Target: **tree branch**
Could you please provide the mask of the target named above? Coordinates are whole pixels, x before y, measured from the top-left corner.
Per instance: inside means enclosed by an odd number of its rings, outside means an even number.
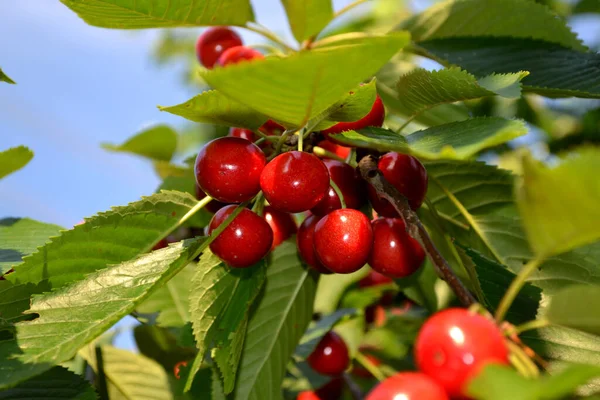
[[[408,233],[421,244],[432,262],[438,273],[447,283],[452,289],[462,304],[467,307],[477,302],[475,299],[456,275],[434,244],[417,215],[410,207],[405,197],[391,184],[387,181],[377,166],[376,159],[371,155],[365,155],[360,161],[358,165],[358,169],[363,179],[373,186],[380,197],[390,202],[398,212],[406,224]]]

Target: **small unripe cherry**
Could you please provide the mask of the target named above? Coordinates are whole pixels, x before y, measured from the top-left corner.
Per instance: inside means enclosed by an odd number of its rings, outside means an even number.
[[[334,332],[330,330],[322,339],[312,353],[308,356],[307,361],[313,370],[323,375],[335,376],[340,375],[348,368],[350,361],[348,349],[343,339]]]
[[[235,46],[237,47],[232,47],[224,51],[218,59],[217,63],[215,64],[222,67],[233,64],[237,64],[241,62],[245,62],[250,61],[256,59],[262,59],[265,57],[259,52],[249,47],[245,46]]]
[[[273,237],[272,250],[284,241],[297,232],[297,226],[295,220],[290,214],[279,211],[272,207],[266,206],[264,209],[264,218],[271,228],[273,232]]]
[[[198,59],[204,67],[211,69],[223,52],[230,48],[242,45],[242,41],[238,34],[226,27],[213,27],[204,31],[200,36],[196,44],[196,51]]]
[[[347,164],[339,161],[326,159],[322,161],[326,166],[329,172],[330,178],[339,188],[346,203],[346,208],[359,209],[366,203],[365,187],[365,183],[354,168]],[[313,214],[322,216],[327,214],[334,210],[341,208],[341,202],[335,190],[330,186],[324,198],[314,207],[310,210]]]
[[[215,200],[211,200],[204,208],[211,213],[215,213],[220,209],[227,205],[227,203],[220,202]],[[206,194],[196,183],[195,188],[196,197],[199,201],[206,197]]]
[[[378,94],[376,98],[371,109],[365,116],[358,120],[353,122],[340,122],[329,128],[322,131],[322,132],[328,139],[337,144],[337,140],[329,135],[351,130],[359,130],[370,126],[381,127],[385,119],[385,109],[382,101]]]
[[[309,215],[303,222],[298,230],[297,237],[297,246],[299,253],[302,258],[310,267],[323,274],[331,274],[332,272],[323,266],[317,258],[314,248],[314,228],[321,218],[314,215]]]
[[[423,373],[415,372],[400,372],[386,379],[380,383],[367,395],[366,400],[450,400],[442,387],[432,379]]]

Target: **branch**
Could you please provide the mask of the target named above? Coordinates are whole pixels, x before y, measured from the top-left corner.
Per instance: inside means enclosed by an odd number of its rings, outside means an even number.
[[[410,207],[405,197],[391,184],[385,179],[381,171],[377,167],[376,159],[371,155],[366,155],[360,161],[358,165],[359,172],[365,181],[372,185],[380,197],[390,202],[398,212],[406,224],[408,233],[421,244],[432,262],[438,273],[447,283],[452,289],[462,304],[467,307],[477,302],[475,299],[456,275],[438,250],[416,214]]]

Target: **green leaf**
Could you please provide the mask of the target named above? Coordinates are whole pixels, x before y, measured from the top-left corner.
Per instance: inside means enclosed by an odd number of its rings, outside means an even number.
[[[377,95],[376,82],[377,81],[373,80],[366,84],[362,84],[355,88],[340,101],[335,104],[313,119],[316,120],[323,120],[313,129],[316,131],[328,128],[338,122],[351,122],[356,121],[364,117],[372,108]]]
[[[548,167],[528,156],[523,159],[523,177],[516,189],[517,201],[527,235],[534,251],[541,256],[558,254],[600,239],[600,210],[597,206],[600,202],[600,183],[594,171],[600,170],[600,150],[593,148],[583,148],[571,154],[554,167]]]
[[[347,317],[352,316],[357,312],[353,309],[349,309],[347,308],[338,310],[333,313],[326,316],[315,322],[312,322],[300,340],[294,354],[302,359],[304,359],[309,356],[321,340],[323,336],[331,330],[339,322]]]
[[[168,371],[173,371],[174,366],[181,361],[188,361],[196,356],[195,348],[185,347],[178,346],[176,335],[170,330],[153,325],[142,324],[135,327],[133,331],[137,347],[140,353],[147,357],[152,359],[159,363]]]
[[[583,51],[587,49],[561,18],[557,18],[547,7],[533,1],[511,0],[448,0],[437,4],[403,22],[400,27],[411,32],[412,37],[415,42],[421,42],[434,39],[462,37],[479,37],[483,36],[496,37],[531,38],[558,44],[579,51]]]
[[[38,284],[34,284],[30,283],[26,284],[18,284],[16,285],[11,282],[4,280],[0,281],[0,316],[5,322],[14,323],[24,319],[31,319],[30,316],[23,315],[22,312],[29,308],[32,295],[50,290],[51,288],[47,281],[43,281]]]
[[[136,1],[124,0],[60,0],[64,4],[80,16],[89,25],[106,28],[123,29],[163,28],[172,27],[190,27],[208,25],[243,25],[247,22],[255,20],[249,0],[203,0],[199,1],[179,0],[172,1],[150,0],[140,0]]]
[[[253,130],[257,129],[268,120],[268,117],[256,111],[252,108],[230,98],[214,90],[210,90],[202,93],[183,103],[178,105],[165,107],[159,106],[159,109],[185,118],[192,121],[206,123],[247,128]],[[254,106],[251,102],[249,105]]]
[[[24,146],[19,146],[0,152],[0,179],[22,168],[29,163],[33,157],[33,152],[28,148]]]
[[[372,76],[397,52],[408,43],[408,36],[405,32],[381,36],[355,36],[340,38],[312,50],[293,54],[284,58],[273,57],[248,63],[243,63],[201,72],[202,77],[213,87],[223,94],[281,122],[293,126],[299,126],[324,111],[343,97],[358,84]]]
[[[572,10],[572,14],[591,13],[600,13],[600,4],[595,0],[579,0],[575,5]]]
[[[0,69],[0,81],[6,82],[10,84],[16,84],[16,82],[15,82],[3,72],[1,68]]]
[[[560,291],[553,296],[545,315],[548,320],[555,324],[577,329],[586,332],[600,335],[600,320],[597,309],[600,304],[600,287],[587,285],[573,285]]]
[[[166,125],[158,125],[143,131],[129,139],[124,143],[120,145],[104,144],[101,146],[108,150],[135,154],[157,161],[170,161],[177,148],[177,134],[173,129]]]
[[[330,0],[281,0],[285,9],[291,29],[297,41],[300,42],[317,34],[330,22],[333,17],[333,7]]]
[[[369,268],[362,268],[354,273],[339,275],[341,274],[320,275],[314,303],[314,311],[317,313],[326,314],[330,314],[336,311],[339,303],[345,291],[352,285],[368,275],[370,270]]]
[[[287,241],[274,251],[272,260],[268,268],[265,288],[249,321],[246,338],[233,399],[256,400],[267,400],[282,399],[281,386],[285,373],[285,368],[312,316],[312,306],[316,289],[316,279],[312,272],[307,269],[298,258],[295,243]]]
[[[26,381],[8,390],[0,391],[0,400],[39,400],[60,399],[65,400],[69,399],[76,400],[94,400],[98,397],[90,384],[80,376],[73,373],[61,367],[54,367],[44,373]]]

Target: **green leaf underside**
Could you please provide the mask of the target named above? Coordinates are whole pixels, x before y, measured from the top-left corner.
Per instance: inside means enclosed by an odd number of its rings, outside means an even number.
[[[179,105],[165,107],[159,106],[159,109],[185,118],[195,122],[208,123],[229,126],[241,127],[256,130],[269,119],[268,117],[256,111],[252,108],[230,98],[214,90],[208,90]]]
[[[359,270],[350,274],[342,274],[320,275],[317,290],[315,297],[314,306],[315,313],[330,314],[335,312],[342,297],[346,289],[369,274],[370,269],[364,267]]]
[[[15,82],[3,72],[1,68],[0,69],[0,81],[5,82],[11,84],[16,84],[16,82]]]
[[[171,127],[164,125],[159,125],[145,130],[129,139],[124,143],[120,145],[103,144],[102,147],[108,150],[136,154],[157,161],[170,161],[176,150],[177,144],[177,134]]]
[[[0,179],[22,168],[32,160],[33,156],[33,152],[28,148],[24,146],[19,146],[0,152]]]
[[[60,0],[64,4],[80,16],[89,25],[106,28],[121,29],[165,28],[170,27],[188,27],[208,25],[243,25],[247,22],[255,20],[249,0],[174,0],[170,1],[154,0]]]
[[[329,22],[333,17],[333,7],[330,0],[281,0],[284,6],[288,18],[289,24],[296,40],[300,42],[320,32]]]
[[[353,309],[339,309],[333,313],[323,317],[319,321],[311,323],[307,330],[301,338],[295,351],[295,355],[303,359],[309,356],[316,347],[324,335],[330,331],[339,321],[349,316],[354,315],[356,311]]]
[[[293,126],[300,126],[338,101],[361,82],[375,74],[392,56],[408,43],[408,34],[400,32],[384,36],[364,36],[338,41],[330,45],[317,48],[309,52],[302,52],[283,58],[273,57],[248,63],[241,63],[200,73],[206,82],[223,94],[281,122]]]
[[[545,315],[552,323],[576,329],[593,334],[600,335],[600,287],[596,286],[582,285],[574,285],[560,291],[554,295]]]
[[[80,376],[71,372],[64,368],[60,367],[55,367],[10,389],[6,390],[0,391],[0,400],[45,400],[49,399],[80,400],[96,400],[97,396],[92,386]]]

